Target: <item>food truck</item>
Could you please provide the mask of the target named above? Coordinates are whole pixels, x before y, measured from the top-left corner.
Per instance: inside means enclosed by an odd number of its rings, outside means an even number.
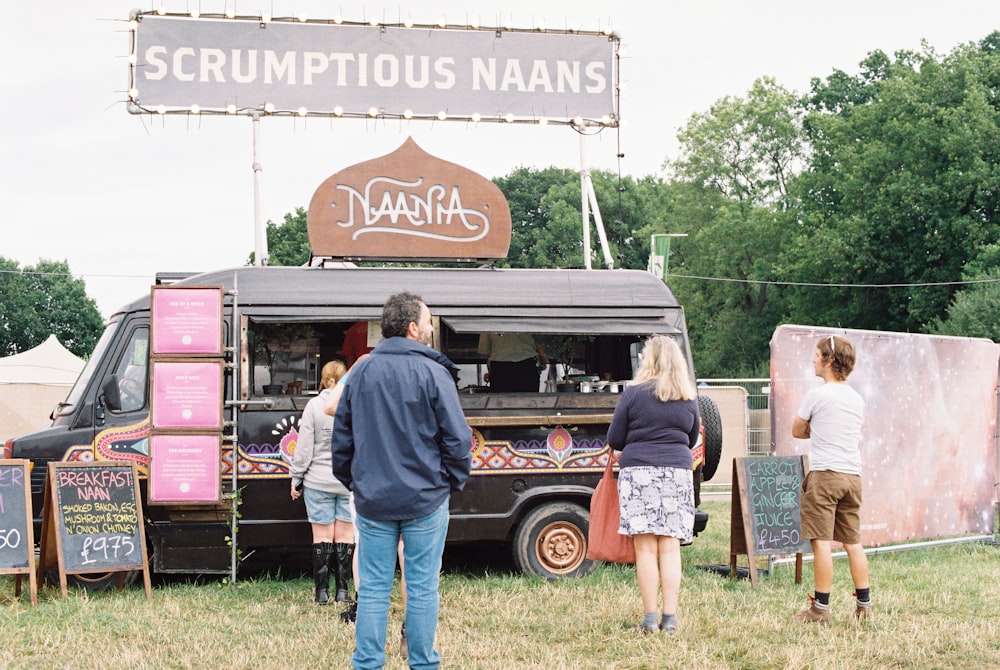
[[[462,212],[457,241],[406,236],[406,225],[423,234],[427,225],[410,215],[381,224],[369,218],[356,224],[363,235],[350,235],[349,201],[336,208],[340,218],[323,225],[341,191],[325,181],[312,200],[308,225],[314,260],[304,267],[242,267],[190,275],[161,275],[151,292],[114,313],[69,396],[54,411],[50,428],[6,441],[4,456],[32,460],[31,493],[36,518],[40,517],[48,462],[128,461],[137,464],[145,503],[143,515],[154,573],[226,573],[230,568],[232,537],[241,555],[305,553],[311,537],[303,502],[289,497],[289,463],[294,453],[299,420],[307,401],[318,393],[321,366],[342,352],[350,329],[365,325],[368,346],[378,341],[382,305],[391,294],[407,290],[421,296],[433,314],[433,346],[459,365],[458,392],[472,433],[472,474],[463,491],[452,496],[448,542],[508,542],[519,570],[549,578],[581,576],[594,568],[586,557],[590,498],[612,453],[604,439],[621,390],[635,372],[644,339],[655,333],[676,338],[691,365],[684,311],[662,279],[639,270],[502,269],[487,261],[472,267],[358,267],[349,261],[372,256],[344,250],[354,237],[392,259],[411,253],[425,260],[443,246],[442,256],[465,260],[506,254],[511,219],[500,190],[481,177],[477,192],[452,169],[446,178],[458,181],[436,191],[448,195],[450,212]],[[179,500],[151,504],[151,444],[158,435],[150,402],[156,397],[156,297],[161,291],[208,288],[219,295],[221,420],[217,481],[222,491],[239,493],[236,533],[231,532],[232,508],[223,498],[191,505]],[[548,362],[534,391],[498,392],[486,383],[486,358],[480,351],[479,338],[486,333],[528,334],[545,349]],[[699,398],[704,438],[695,448],[696,504],[702,476],[712,477],[721,455],[721,423],[711,399]],[[397,174],[384,189],[422,181],[405,169],[419,169],[427,180],[429,160],[368,166],[379,174]],[[405,194],[372,195],[372,179],[353,167],[350,178],[364,181],[372,201],[405,202]],[[70,575],[93,588],[111,584],[115,575]],[[467,234],[478,226],[506,235],[507,243]],[[475,251],[464,240],[494,244],[493,251]],[[698,511],[695,531],[704,529],[708,515]],[[437,235],[450,230],[448,220],[437,223]],[[382,226],[386,242],[373,242]],[[324,235],[341,236],[331,243]]]

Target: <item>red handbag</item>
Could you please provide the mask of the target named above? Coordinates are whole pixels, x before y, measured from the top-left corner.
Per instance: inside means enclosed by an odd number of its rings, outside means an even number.
[[[619,533],[620,515],[617,482],[613,473],[614,453],[610,450],[604,476],[598,484],[591,499],[587,559],[627,564],[634,564],[636,559],[633,538]]]

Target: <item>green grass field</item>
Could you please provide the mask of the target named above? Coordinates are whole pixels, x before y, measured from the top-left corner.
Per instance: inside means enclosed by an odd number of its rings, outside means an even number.
[[[553,583],[513,574],[510,561],[490,547],[485,552],[447,551],[437,643],[446,668],[464,669],[817,668],[1000,668],[1000,547],[989,544],[965,544],[874,555],[869,558],[877,616],[870,624],[855,624],[847,561],[836,561],[832,626],[823,628],[790,622],[790,616],[804,606],[813,574],[807,562],[801,586],[794,583],[794,566],[779,566],[754,589],[747,580],[732,580],[699,566],[729,562],[729,504],[711,501],[703,506],[713,515],[707,531],[685,550],[679,633],[641,637],[630,630],[642,615],[632,567],[605,565],[586,578]],[[156,581],[150,602],[139,584],[121,592],[89,593],[74,589],[63,599],[56,585],[42,588],[38,607],[31,606],[26,594],[16,602],[12,576],[0,576],[0,666],[7,668],[349,668],[354,628],[338,621],[339,606],[318,607],[312,603],[311,578],[274,575],[241,580],[235,588],[216,582]],[[407,668],[396,652],[402,613],[397,593],[390,617],[388,669]]]

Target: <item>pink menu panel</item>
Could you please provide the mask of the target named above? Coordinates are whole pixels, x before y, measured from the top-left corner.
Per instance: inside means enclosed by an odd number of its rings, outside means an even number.
[[[149,502],[217,502],[221,499],[220,470],[221,439],[220,435],[152,435],[150,439]]]
[[[152,429],[207,430],[222,430],[222,385],[223,365],[221,361],[153,361],[152,366]]]
[[[222,290],[216,287],[181,288],[166,287],[154,287],[152,291],[152,354],[222,355]]]

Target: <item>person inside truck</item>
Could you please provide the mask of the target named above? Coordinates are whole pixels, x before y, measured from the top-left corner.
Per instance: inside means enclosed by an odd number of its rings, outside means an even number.
[[[644,635],[661,631],[672,634],[677,630],[677,607],[682,573],[680,545],[692,541],[695,515],[692,448],[700,436],[700,419],[696,391],[683,353],[675,340],[667,336],[653,336],[646,341],[632,384],[626,387],[615,409],[607,436],[609,447],[621,452],[619,482],[620,533],[632,536],[635,547],[637,579],[643,607],[643,619],[637,630]]]
[[[345,332],[344,341],[341,350],[341,354],[344,358],[347,364],[348,368],[352,367],[362,356],[368,354],[374,349],[374,345],[369,343],[368,321],[357,321]]]
[[[333,476],[330,447],[334,419],[325,413],[325,405],[334,393],[334,388],[348,371],[343,360],[334,360],[325,364],[321,371],[321,393],[307,403],[300,422],[295,453],[290,467],[292,500],[304,499],[313,537],[312,553],[316,604],[325,605],[329,602],[329,572],[334,571],[336,590],[334,600],[339,603],[348,601],[348,576],[352,570],[355,540],[354,517],[349,490]]]
[[[479,338],[478,352],[486,356],[488,371],[486,378],[493,392],[538,392],[540,384],[539,372],[548,366],[544,345],[538,345],[529,333],[482,333]]]

